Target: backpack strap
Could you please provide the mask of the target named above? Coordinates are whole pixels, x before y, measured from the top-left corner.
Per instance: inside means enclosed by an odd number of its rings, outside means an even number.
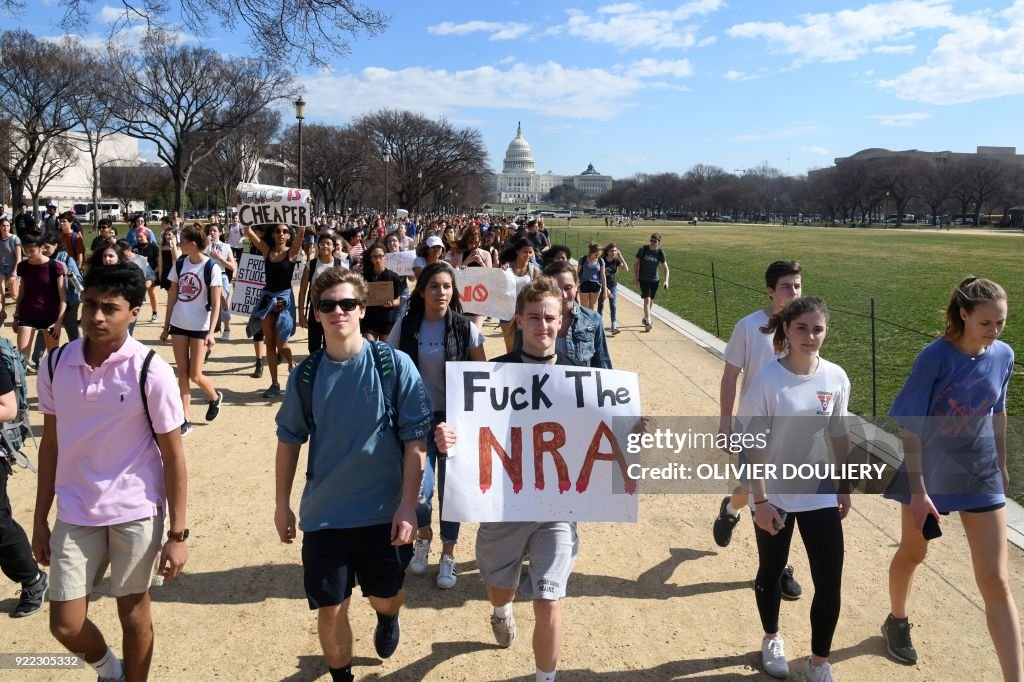
[[[185,260],[188,256],[180,256],[175,263],[175,267],[177,278],[180,280],[181,275],[184,265]]]
[[[57,348],[55,352],[52,352],[47,355],[47,362],[49,377],[52,386],[53,379],[56,366],[59,364],[60,358],[65,349],[68,344],[66,343]]]
[[[319,365],[323,355],[323,349],[319,349],[303,360],[298,369],[298,380],[296,385],[304,417],[311,437],[315,429],[312,406],[313,398],[313,385]]]
[[[147,378],[150,365],[155,355],[155,350],[150,349],[145,358],[140,370],[139,385],[142,403],[154,440],[156,440],[157,436],[149,410],[146,389]]]
[[[398,428],[398,421],[394,406],[397,389],[397,361],[395,357],[394,350],[389,344],[377,340],[369,342],[374,345],[373,359],[376,370],[380,379],[385,407],[385,423],[382,427],[381,432],[388,428],[394,429],[397,436]]]
[[[214,262],[212,258],[208,258],[204,267],[204,277],[207,294],[207,298],[206,311],[212,311],[212,287],[211,287]]]

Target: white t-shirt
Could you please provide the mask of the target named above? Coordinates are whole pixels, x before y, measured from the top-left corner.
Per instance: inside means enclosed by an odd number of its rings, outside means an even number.
[[[765,487],[770,503],[788,512],[807,511],[837,506],[837,496],[829,481],[787,479],[783,464],[809,464],[828,465],[830,461],[828,438],[848,434],[847,412],[850,390],[850,382],[844,370],[837,365],[822,359],[814,374],[805,376],[792,373],[777,360],[767,364],[755,376],[741,399],[736,431],[747,435],[768,434],[763,462],[776,465],[776,477],[766,478]],[[832,489],[827,492],[818,485],[822,483]]]
[[[244,228],[241,224],[232,224],[227,227],[228,244],[231,248],[238,249],[243,248]]]
[[[750,314],[738,321],[726,346],[724,357],[725,361],[743,371],[740,398],[744,396],[752,379],[763,366],[783,355],[776,354],[773,348],[771,334],[764,334],[759,330],[770,322],[766,310],[762,309]]]
[[[170,325],[190,331],[205,331],[209,329],[211,311],[207,310],[208,294],[204,276],[205,262],[210,259],[204,255],[200,263],[194,265],[187,256],[181,270],[180,282],[177,270],[176,263],[171,266],[168,278],[171,282],[178,282],[177,299],[172,311]],[[215,261],[212,266],[211,281],[212,286],[221,286],[223,271]]]
[[[444,344],[445,323],[443,319],[431,322],[423,319],[418,336],[418,357],[417,366],[431,402],[433,411],[445,411],[446,364]],[[386,340],[388,344],[397,349],[400,343],[403,318],[397,321]],[[470,338],[467,350],[483,346],[485,339],[474,324],[470,324]]]

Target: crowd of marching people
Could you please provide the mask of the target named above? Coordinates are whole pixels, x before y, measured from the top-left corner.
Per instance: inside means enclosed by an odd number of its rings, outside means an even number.
[[[231,292],[246,253],[262,259],[265,284],[244,328],[253,345],[253,378],[269,380],[263,398],[278,399],[274,524],[283,543],[301,539],[304,588],[332,680],[352,680],[353,638],[347,614],[356,583],[377,615],[374,650],[388,659],[400,644],[404,573],[430,573],[435,515],[441,540],[435,584],[449,590],[458,583],[460,523],[442,520],[447,453],[462,437],[449,424],[445,410],[445,367],[447,362],[486,361],[485,330],[500,334],[505,352],[491,362],[613,368],[607,336],[618,334],[617,284],[630,275],[643,301],[643,327],[650,332],[658,289],[669,289],[670,269],[657,232],[628,260],[617,244],[590,244],[582,255],[550,241],[541,217],[322,215],[309,228],[218,221],[188,224],[171,214],[155,233],[140,218],[121,235],[105,220],[90,241],[72,214],[54,215],[37,224],[0,218],[0,286],[13,304],[12,327],[26,372],[35,373],[43,423],[35,514],[29,535],[11,517],[4,472],[0,567],[22,587],[15,617],[37,613],[49,593],[51,633],[69,651],[81,653],[102,680],[146,679],[154,645],[149,588],[155,576],[173,581],[188,560],[184,438],[192,429],[192,386],[203,394],[207,423],[218,418],[225,396],[204,370],[220,341],[231,341]],[[904,462],[886,495],[900,504],[902,536],[889,568],[890,611],[881,627],[891,657],[916,664],[908,610],[914,575],[947,514],[959,512],[1003,679],[1024,681],[1019,617],[1008,585],[1006,535],[1006,396],[1015,356],[998,338],[1007,318],[1007,296],[999,284],[970,276],[957,284],[947,305],[945,334],[922,350],[890,412],[902,428]],[[768,304],[738,322],[725,351],[718,427],[723,434],[769,432],[765,447],[748,449],[741,458],[753,463],[844,461],[849,450],[847,408],[852,388],[843,369],[821,356],[830,328],[826,302],[804,294],[803,269],[793,261],[775,261],[764,273]],[[829,657],[842,606],[844,527],[853,502],[847,480],[808,491],[752,475],[720,502],[710,535],[725,548],[748,508],[758,553],[750,560],[764,671],[778,678],[790,675],[782,632],[782,601],[804,595],[788,559],[793,533],[798,530],[808,558],[813,589],[806,680],[834,680]],[[519,593],[531,601],[535,619],[533,646],[537,681],[555,680],[561,642],[561,609],[581,543],[575,521],[482,523],[475,539],[475,559],[491,606],[490,623],[497,645],[508,648],[518,637],[512,602]],[[469,268],[503,268],[514,283],[517,301],[507,320],[467,312],[459,296],[458,273]],[[124,638],[120,659],[88,616],[89,591],[108,562]],[[131,336],[148,303],[148,318],[173,347],[173,367]],[[303,444],[308,444],[306,475],[298,517],[291,509],[291,493]],[[15,387],[0,370],[0,422],[16,417]],[[387,269],[387,253],[416,251],[412,276]],[[299,327],[308,331],[305,358],[288,344]],[[369,284],[382,282],[389,295],[369,306]],[[156,288],[167,291],[164,311],[157,306]]]

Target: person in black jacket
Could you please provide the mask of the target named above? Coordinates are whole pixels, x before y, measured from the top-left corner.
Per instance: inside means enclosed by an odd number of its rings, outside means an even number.
[[[463,315],[452,267],[444,262],[436,262],[424,268],[410,297],[407,314],[394,325],[387,339],[388,343],[409,355],[419,370],[433,407],[433,428],[445,421],[445,366],[447,362],[468,361],[486,361],[483,336],[476,325]],[[428,439],[427,457],[417,510],[418,533],[411,562],[409,567],[413,574],[421,575],[427,572],[430,544],[432,539],[431,524],[432,500],[436,476],[439,504],[442,508],[446,457],[440,456],[432,440]],[[436,584],[443,589],[452,589],[457,581],[454,553],[460,526],[458,522],[440,521],[442,552]]]

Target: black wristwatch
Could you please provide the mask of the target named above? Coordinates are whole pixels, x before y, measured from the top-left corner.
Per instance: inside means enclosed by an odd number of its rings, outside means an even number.
[[[168,529],[167,536],[167,540],[173,540],[178,542],[182,542],[186,541],[189,536],[189,529],[186,528],[182,531],[177,533]]]

